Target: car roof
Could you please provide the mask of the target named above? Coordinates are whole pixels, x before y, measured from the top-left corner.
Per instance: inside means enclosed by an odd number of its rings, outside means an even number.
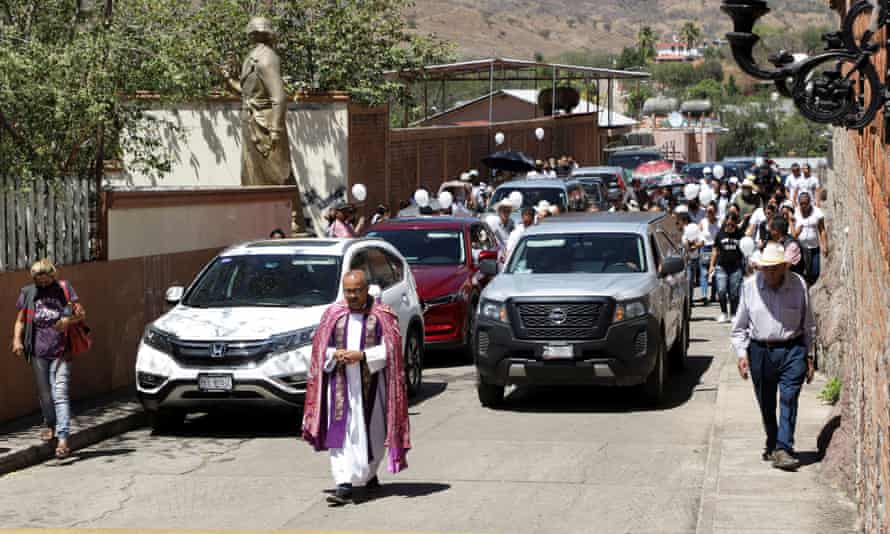
[[[525,231],[525,235],[551,235],[567,233],[590,232],[620,233],[621,232],[643,234],[648,225],[666,217],[666,212],[644,212],[608,212],[586,213],[573,213],[545,219],[541,224],[535,225]]]
[[[454,229],[465,228],[473,224],[481,222],[478,218],[468,217],[438,216],[412,216],[410,217],[396,217],[377,224],[370,228],[369,231],[378,230],[420,229]]]
[[[230,247],[222,252],[219,256],[236,256],[261,254],[280,255],[297,255],[301,254],[331,256],[343,256],[348,248],[357,243],[370,242],[379,240],[364,238],[357,239],[343,238],[298,238],[294,239],[272,239],[244,242]]]
[[[623,168],[619,166],[592,166],[588,167],[581,167],[576,169],[572,171],[572,177],[582,177],[586,173],[614,173],[623,172]]]
[[[547,178],[532,178],[528,179],[523,179],[506,182],[498,186],[497,189],[506,188],[534,188],[538,187],[551,188],[560,188],[565,189],[567,184],[566,180]]]
[[[630,149],[626,150],[617,150],[611,153],[610,156],[621,156],[637,154],[656,154],[661,156],[661,152],[656,149]]]

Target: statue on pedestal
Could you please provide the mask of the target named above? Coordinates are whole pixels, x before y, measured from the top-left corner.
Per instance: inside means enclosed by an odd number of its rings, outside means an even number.
[[[280,59],[275,49],[277,37],[270,20],[263,17],[252,18],[247,27],[247,33],[255,46],[244,62],[239,80],[235,80],[224,66],[223,73],[230,87],[242,96],[242,160],[241,181],[243,186],[274,185],[286,185],[295,183],[291,167],[290,149],[285,120],[288,100],[280,70]]]

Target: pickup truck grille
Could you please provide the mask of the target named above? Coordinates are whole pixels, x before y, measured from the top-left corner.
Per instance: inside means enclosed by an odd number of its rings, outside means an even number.
[[[518,303],[514,305],[519,322],[517,335],[521,338],[526,339],[555,340],[594,339],[601,337],[604,330],[603,320],[607,318],[608,307],[605,301],[586,301],[569,303],[551,302]]]

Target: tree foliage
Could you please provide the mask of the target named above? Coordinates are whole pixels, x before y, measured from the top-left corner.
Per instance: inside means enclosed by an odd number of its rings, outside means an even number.
[[[169,166],[160,149],[158,126],[144,110],[150,105],[200,100],[223,87],[220,65],[237,65],[233,72],[240,72],[240,63],[250,46],[244,30],[251,15],[268,15],[279,32],[282,70],[290,89],[349,90],[357,100],[376,105],[398,95],[402,88],[384,79],[383,72],[452,58],[451,48],[434,37],[411,34],[402,15],[410,0],[352,0],[348,1],[292,0],[285,2],[230,0],[205,0],[199,3],[180,0],[125,0],[88,2],[65,0],[2,0],[0,7],[0,172],[26,179],[34,175],[52,178],[88,174],[95,165],[101,139],[105,158],[117,158],[126,149],[139,171],[161,175]],[[152,101],[133,97],[143,92],[154,93]]]
[[[656,35],[653,29],[649,26],[643,26],[639,31],[637,35],[637,46],[638,52],[645,63],[646,62],[653,61],[656,56]]]
[[[718,156],[750,155],[765,152],[781,156],[823,156],[827,151],[827,144],[825,140],[826,127],[806,120],[796,110],[789,113],[782,109],[779,102],[772,102],[769,98],[757,97],[722,113],[722,123],[729,131],[718,138]]]
[[[690,48],[694,48],[697,43],[701,41],[702,35],[701,29],[692,21],[688,21],[684,23],[679,34],[680,39]]]

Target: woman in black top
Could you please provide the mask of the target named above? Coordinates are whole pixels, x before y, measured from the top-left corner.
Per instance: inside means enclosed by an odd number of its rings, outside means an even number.
[[[738,306],[740,292],[744,271],[744,257],[739,245],[740,241],[744,236],[744,230],[740,227],[738,215],[732,212],[727,214],[723,226],[716,235],[714,247],[709,270],[709,277],[716,276],[716,283],[721,312],[718,322],[728,322],[727,311],[734,317]],[[729,310],[726,309],[728,300]]]

